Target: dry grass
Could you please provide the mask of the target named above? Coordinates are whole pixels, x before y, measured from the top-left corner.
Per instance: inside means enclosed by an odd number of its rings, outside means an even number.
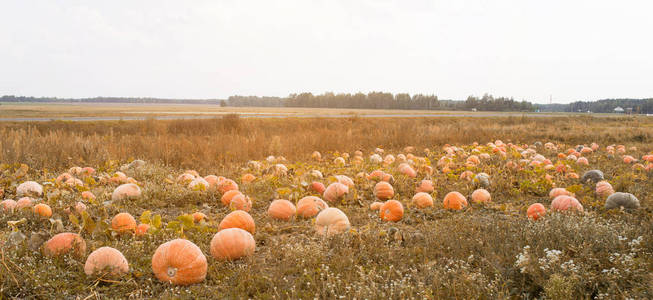
[[[427,147],[433,150],[426,158],[433,164],[444,154],[440,147],[446,143],[458,145],[470,153],[474,140],[483,144],[496,139],[518,143],[555,142],[561,150],[595,141],[603,147],[614,142],[639,148],[628,153],[638,158],[650,150],[653,125],[648,119],[573,118],[411,119],[314,119],[248,120],[231,117],[213,120],[79,123],[5,123],[0,130],[2,173],[0,184],[7,198],[13,198],[17,184],[26,180],[48,181],[73,165],[92,166],[109,175],[123,163],[137,157],[149,162],[144,169],[127,171],[143,188],[143,197],[135,201],[119,203],[107,202],[114,185],[88,180],[83,188],[70,188],[58,185],[48,187],[42,200],[54,208],[54,219],[62,219],[63,230],[27,211],[0,215],[0,282],[0,295],[9,298],[252,298],[379,298],[388,299],[461,298],[466,299],[527,298],[650,299],[653,295],[653,191],[650,174],[634,169],[603,151],[589,155],[590,167],[569,163],[579,174],[594,167],[603,170],[615,189],[638,195],[643,208],[633,211],[603,210],[603,200],[594,196],[593,187],[540,168],[506,169],[504,160],[495,155],[475,168],[464,167],[465,158],[458,157],[453,176],[436,171],[432,178],[436,182],[435,207],[422,210],[409,206],[416,180],[426,176],[421,171],[416,179],[398,174],[396,164],[383,166],[370,163],[333,165],[336,154],[361,149],[366,155],[379,146],[396,155],[407,145],[417,146],[417,156]],[[189,190],[186,186],[168,182],[186,169],[197,169],[202,175],[215,174],[235,179],[243,192],[255,199],[251,213],[257,224],[257,250],[254,256],[235,262],[219,262],[209,257],[209,271],[205,282],[188,287],[174,287],[157,281],[152,274],[150,257],[158,245],[180,235],[179,231],[162,229],[143,238],[113,235],[106,224],[114,214],[125,211],[139,217],[146,209],[162,216],[165,225],[181,215],[200,210],[209,216],[209,223],[188,228],[183,234],[209,255],[209,243],[221,219],[231,210],[221,205],[217,193]],[[117,282],[101,282],[83,275],[83,262],[69,257],[50,259],[31,249],[28,240],[12,246],[8,221],[24,218],[28,221],[17,228],[29,238],[35,231],[47,236],[60,231],[79,231],[63,210],[80,200],[80,191],[89,189],[98,196],[97,201],[85,203],[98,228],[83,234],[90,250],[107,245],[121,250],[130,263],[131,273]],[[280,197],[295,201],[311,193],[301,185],[313,168],[327,176],[342,174],[355,178],[356,188],[343,203],[331,203],[345,212],[355,230],[329,239],[315,235],[312,220],[272,221],[265,212],[271,200]],[[373,200],[371,182],[354,176],[361,171],[368,172],[380,168],[395,175],[395,198],[407,207],[403,221],[391,224],[383,222],[368,207]],[[525,218],[526,206],[539,201],[549,207],[548,192],[553,185],[541,178],[552,173],[555,185],[572,189],[585,208],[585,214],[551,214],[536,223]],[[492,204],[475,204],[460,213],[442,209],[442,196],[455,189],[468,196],[476,187],[456,176],[464,170],[491,174]],[[278,177],[262,171],[273,163],[264,162],[263,170],[247,169],[248,159],[262,160],[269,155],[284,155],[291,175]],[[242,184],[239,179],[244,172],[252,172],[258,179],[250,184]],[[314,149],[322,152],[326,159],[319,163],[308,158]],[[15,174],[20,162],[32,167],[26,175]],[[556,163],[556,151],[539,151]],[[519,152],[511,151],[508,158],[519,157]]]

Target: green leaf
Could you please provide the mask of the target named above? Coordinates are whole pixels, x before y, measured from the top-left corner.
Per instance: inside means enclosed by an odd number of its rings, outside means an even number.
[[[158,214],[154,216],[151,223],[152,226],[157,229],[161,228],[162,224],[161,217],[162,216]]]
[[[151,222],[151,211],[147,210],[145,211],[144,211],[140,217],[140,222],[144,224],[150,224]]]
[[[73,214],[69,214],[69,219],[71,223],[79,227],[80,227],[80,223],[77,217]]]
[[[194,219],[192,215],[185,214],[178,217],[177,218],[183,225],[186,228],[193,228],[194,226]]]
[[[83,211],[82,213],[83,227],[89,234],[93,232],[94,231],[96,227],[96,223],[95,222],[89,215],[86,211]]]
[[[167,224],[166,229],[175,230],[175,231],[179,229],[181,227],[181,223],[178,221],[172,221]]]

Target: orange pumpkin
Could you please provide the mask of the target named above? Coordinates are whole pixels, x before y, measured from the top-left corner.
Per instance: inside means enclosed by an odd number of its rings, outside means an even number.
[[[241,193],[242,194],[235,195],[231,200],[230,205],[229,203],[230,208],[237,210],[242,210],[247,212],[250,211],[250,210],[252,206],[252,202],[249,196],[247,196]]]
[[[413,196],[412,200],[412,204],[418,208],[432,207],[434,204],[433,198],[430,194],[423,192],[418,192]]]
[[[345,175],[336,175],[335,177],[337,181],[349,187],[349,188],[353,188],[355,185],[352,179],[349,177]]]
[[[190,241],[183,239],[175,239],[159,246],[156,250],[152,258],[152,269],[155,275],[160,281],[178,285],[188,285],[201,282],[205,279],[207,272],[207,263],[206,258],[199,247]]]
[[[349,191],[349,190],[348,186],[338,182],[334,182],[328,186],[324,192],[323,196],[326,201],[330,202],[334,202],[339,200],[343,198]]]
[[[402,174],[409,177],[413,178],[416,177],[416,172],[411,166],[406,163],[403,163],[398,166],[398,171]]]
[[[374,203],[370,204],[370,209],[373,210],[379,210],[383,204],[382,202],[372,202]]]
[[[242,194],[240,191],[236,190],[229,190],[222,195],[221,200],[222,204],[228,207],[234,197],[237,195]]]
[[[296,209],[295,205],[291,202],[287,200],[278,199],[271,202],[271,203],[268,209],[268,214],[271,218],[281,220],[288,220],[292,218],[296,213]]]
[[[327,203],[321,199],[317,197],[313,196],[307,196],[299,200],[297,204],[297,215],[306,218],[310,218],[318,214],[322,210],[329,207]]]
[[[135,184],[131,183],[126,183],[128,184],[123,184],[117,187],[112,194],[112,201],[119,201],[137,198],[141,196],[141,191],[139,187]]]
[[[250,214],[244,211],[240,210],[235,210],[227,215],[219,224],[219,230],[231,228],[240,228],[249,232],[253,234],[255,233],[255,223],[253,219]]]
[[[581,203],[575,198],[570,196],[562,195],[557,197],[552,201],[551,205],[551,209],[557,211],[570,211],[575,210],[583,213],[583,207]]]
[[[400,221],[403,217],[404,211],[403,206],[400,201],[394,200],[388,200],[381,206],[380,211],[380,218],[385,221],[389,221],[396,222]]]
[[[21,197],[16,203],[16,209],[20,209],[32,207],[34,203],[34,199],[33,199],[30,197]]]
[[[129,272],[129,266],[127,261],[123,254],[115,248],[107,247],[101,247],[91,253],[88,257],[84,266],[84,272],[89,276],[93,275],[98,276],[116,278],[123,276]]]
[[[245,184],[253,182],[256,178],[254,175],[247,173],[242,176],[241,181],[244,185]]]
[[[540,203],[537,203],[530,205],[527,210],[527,217],[533,220],[536,220],[546,214],[546,210],[544,206]]]
[[[224,179],[218,183],[218,191],[223,194],[231,190],[237,190],[239,189],[238,184],[234,181],[230,179]]]
[[[310,190],[312,190],[320,194],[321,195],[323,194],[326,188],[321,182],[312,182],[310,186]]]
[[[599,181],[596,185],[595,191],[598,196],[601,197],[607,197],[615,192],[613,188],[609,182],[605,181]]]
[[[193,220],[197,223],[202,221],[203,220],[207,219],[207,215],[201,212],[196,212],[192,214]]]
[[[135,235],[138,236],[142,236],[146,234],[150,228],[150,225],[148,224],[139,224],[135,229]]]
[[[466,199],[461,193],[454,191],[445,195],[444,199],[443,200],[443,205],[445,209],[461,210],[462,209],[468,205],[468,203]]]
[[[490,202],[491,200],[491,196],[490,194],[487,190],[483,189],[477,189],[472,193],[471,197],[473,202],[477,203],[481,203]]]
[[[376,184],[373,191],[375,197],[380,200],[386,200],[391,199],[394,195],[394,190],[392,186],[388,183],[384,181],[381,181]]]
[[[377,181],[381,181],[386,173],[381,170],[375,170],[365,177],[369,180]]]
[[[96,198],[94,194],[92,192],[88,191],[83,191],[81,195],[82,199],[89,201],[91,200],[95,200]]]
[[[248,232],[239,228],[230,228],[228,229],[222,230],[215,234],[210,243],[210,251],[212,256],[218,260],[236,260],[246,256],[252,255],[255,251],[255,241],[252,235]]]
[[[38,215],[44,218],[48,218],[52,216],[52,211],[50,207],[46,204],[40,203],[33,207],[33,212]]]
[[[0,202],[0,208],[1,206],[4,212],[10,211],[13,211],[16,207],[17,206],[17,202],[15,200],[11,199],[7,199]]]
[[[134,218],[131,214],[127,213],[120,213],[113,217],[111,221],[111,225],[112,229],[118,233],[122,233],[133,232],[136,227],[136,222]]]
[[[332,235],[346,232],[350,227],[350,223],[347,216],[341,210],[337,208],[331,207],[323,210],[317,215],[315,223],[315,227],[318,234],[328,236]]]
[[[83,257],[86,251],[86,244],[82,237],[75,233],[60,233],[54,236],[43,245],[43,255],[51,257],[58,256],[70,253],[75,256],[79,258]]]
[[[434,190],[434,186],[432,181],[430,180],[421,180],[419,184],[416,188],[416,193],[422,192],[427,193],[432,193]]]
[[[73,178],[73,176],[67,172],[65,172],[61,174],[55,179],[55,182],[58,184],[65,183],[68,179]]]
[[[460,178],[461,180],[472,181],[475,175],[473,172],[469,171],[465,171],[461,173]],[[510,160],[509,162],[511,162]]]

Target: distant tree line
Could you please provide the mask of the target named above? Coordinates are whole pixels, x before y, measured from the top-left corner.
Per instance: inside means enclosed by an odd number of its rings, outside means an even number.
[[[117,97],[105,97],[83,98],[67,98],[45,97],[31,97],[6,95],[1,97],[0,98],[0,102],[29,102],[44,103],[48,102],[63,103],[137,103],[179,104],[220,104],[224,100],[216,99],[172,99],[150,98]]]
[[[570,103],[570,111],[576,112],[578,111],[585,112],[590,111],[596,113],[612,113],[616,107],[620,107],[624,109],[632,109],[632,113],[650,114],[653,113],[653,98],[647,99],[606,99],[592,102],[588,101],[581,101]]]

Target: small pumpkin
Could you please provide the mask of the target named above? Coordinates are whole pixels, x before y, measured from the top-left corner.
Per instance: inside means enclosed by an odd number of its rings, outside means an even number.
[[[16,203],[16,209],[20,210],[20,209],[32,207],[34,204],[34,199],[33,199],[30,197],[21,197]]]
[[[190,241],[183,239],[175,239],[159,246],[156,250],[152,258],[152,269],[157,279],[163,282],[168,282],[177,285],[188,285],[201,282],[205,279],[208,267],[206,258],[199,247]]]
[[[536,220],[546,214],[546,208],[540,203],[536,203],[531,205],[530,205],[527,210],[527,217],[533,220]]]
[[[137,198],[141,196],[141,189],[135,184],[131,183],[127,183],[121,185],[116,188],[112,194],[112,201],[120,201]]]
[[[222,195],[221,200],[222,204],[228,207],[233,198],[237,195],[242,194],[240,191],[236,190],[229,190]]]
[[[52,216],[52,209],[48,205],[43,203],[39,203],[33,207],[33,212],[41,217],[46,218],[48,218]]]
[[[416,172],[411,166],[406,163],[403,163],[398,166],[398,171],[402,174],[409,177],[413,178],[416,177],[417,173]]]
[[[374,202],[370,204],[370,209],[373,210],[379,210],[383,204],[383,202]]]
[[[454,191],[447,194],[446,194],[443,200],[443,205],[445,209],[461,210],[462,209],[468,206],[468,203],[466,199],[461,193]]]
[[[599,181],[596,185],[595,191],[598,196],[604,198],[609,196],[615,192],[612,186],[609,182],[605,181]]]
[[[222,230],[230,228],[240,228],[249,232],[253,234],[255,233],[255,223],[253,219],[250,214],[244,211],[240,210],[235,210],[223,218],[219,225],[219,230]]]
[[[581,203],[575,198],[571,196],[565,195],[560,195],[553,200],[551,204],[551,209],[557,211],[570,211],[575,210],[583,213],[583,207]]]
[[[239,189],[238,184],[234,181],[230,179],[225,179],[219,182],[217,187],[219,192],[223,194],[231,190],[237,190]]]
[[[142,224],[137,225],[135,229],[135,235],[138,236],[142,236],[146,234],[150,228],[150,226],[151,225],[142,223]]]
[[[412,200],[412,204],[418,208],[432,207],[434,205],[434,201],[431,195],[427,193],[423,192],[418,192],[413,196]]]
[[[317,215],[315,223],[315,228],[318,234],[328,236],[332,235],[346,232],[350,227],[350,223],[347,216],[341,210],[337,208],[331,207],[323,210]]]
[[[247,212],[250,211],[250,210],[252,206],[252,202],[249,196],[247,196],[241,193],[236,195],[232,198],[230,202],[229,207],[236,210],[242,210]]]
[[[424,179],[426,180],[421,180],[417,187],[416,188],[416,193],[422,192],[427,193],[432,193],[434,190],[434,186],[432,181],[430,180],[428,180]]]
[[[197,177],[188,183],[188,188],[192,190],[200,191],[204,191],[208,189],[210,185],[204,178],[200,177]]]
[[[396,222],[400,221],[403,217],[404,211],[403,205],[399,201],[395,200],[388,200],[381,206],[380,211],[380,218],[385,221],[389,221]]]
[[[129,272],[129,267],[128,262],[122,253],[117,249],[109,247],[101,247],[91,253],[88,257],[84,266],[84,271],[87,276],[100,276],[104,277],[107,276],[111,278],[117,278],[121,277]]]
[[[381,181],[376,184],[374,188],[373,193],[376,198],[380,200],[386,200],[391,199],[394,195],[394,190],[392,186],[388,183],[384,181]]]
[[[196,212],[192,214],[193,219],[195,223],[198,223],[202,221],[207,219],[207,215],[201,212]]]
[[[15,200],[11,199],[7,199],[0,202],[0,208],[1,206],[4,212],[12,211],[16,208],[17,204],[17,203]]]
[[[64,233],[60,233],[54,236],[43,244],[43,255],[51,257],[63,255],[70,253],[74,256],[79,258],[83,257],[86,251],[86,244],[84,240],[79,234],[66,232]]]
[[[272,201],[268,209],[268,214],[271,218],[280,220],[284,220],[286,221],[291,219],[296,213],[296,208],[294,204],[290,201],[281,199],[276,200]]]
[[[573,193],[570,192],[563,188],[554,188],[552,189],[551,190],[549,194],[550,198],[550,199],[554,199],[559,196],[564,195],[569,196],[573,196]]]
[[[296,206],[297,210],[297,215],[306,218],[310,218],[318,214],[320,211],[329,207],[327,203],[318,197],[312,196],[306,196],[299,200]]]
[[[111,222],[111,226],[114,231],[118,233],[122,233],[133,232],[136,227],[136,222],[134,218],[131,214],[123,212],[118,214],[112,218]]]
[[[323,194],[326,188],[321,182],[317,182],[316,181],[312,182],[309,188],[309,189],[314,191],[321,195]]]
[[[490,202],[491,200],[491,196],[489,192],[487,190],[483,189],[477,189],[471,194],[471,198],[473,202],[478,203],[483,203]]]
[[[96,197],[92,192],[88,191],[85,191],[81,193],[82,200],[83,199],[88,201],[95,200],[96,198]]]
[[[230,228],[228,229],[222,230],[214,235],[210,243],[210,252],[213,257],[218,260],[236,260],[251,255],[255,252],[255,241],[251,233],[239,228]]]
[[[337,181],[349,187],[349,188],[353,188],[355,185],[352,179],[349,177],[345,175],[337,175],[333,176],[335,177]]]
[[[255,176],[249,173],[245,173],[241,178],[241,182],[244,184],[247,184],[253,182],[256,178]]]
[[[335,202],[343,198],[349,191],[349,190],[348,186],[338,182],[334,182],[328,186],[324,192],[323,196],[326,201],[331,202]]]

